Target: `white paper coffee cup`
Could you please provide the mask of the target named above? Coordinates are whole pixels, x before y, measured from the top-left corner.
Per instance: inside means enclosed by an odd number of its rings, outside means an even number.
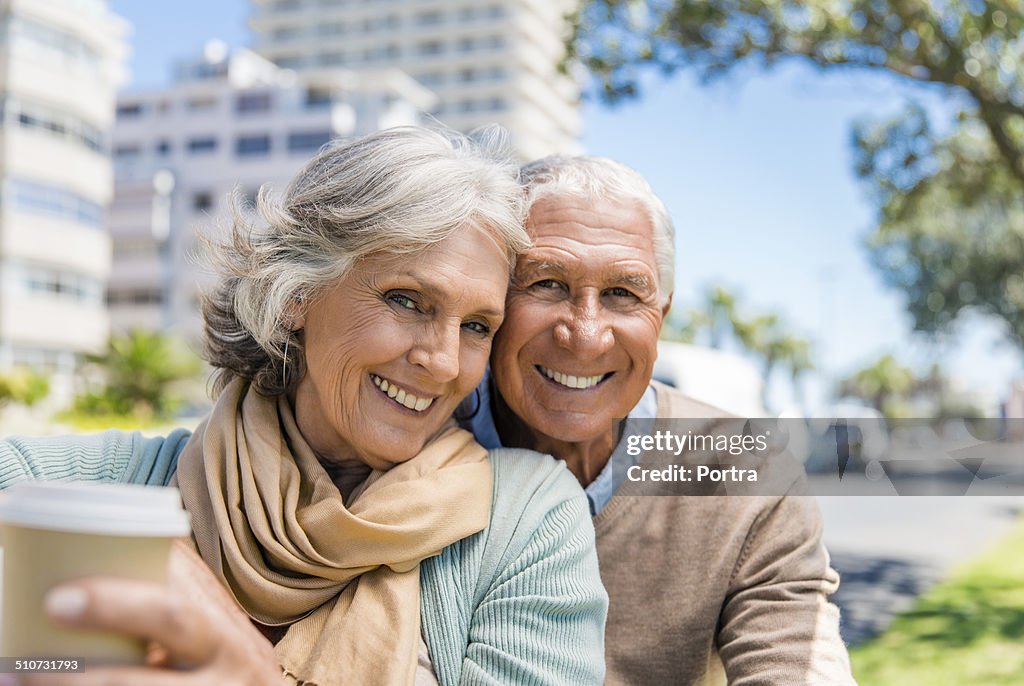
[[[0,655],[7,657],[77,657],[90,663],[127,664],[143,662],[145,647],[141,642],[109,634],[62,629],[53,625],[43,613],[44,596],[56,585],[72,580],[95,575],[116,576],[161,583],[166,581],[168,558],[173,541],[190,533],[188,514],[182,508],[178,489],[92,482],[22,482],[9,489],[0,501],[0,531],[3,543],[3,589]]]

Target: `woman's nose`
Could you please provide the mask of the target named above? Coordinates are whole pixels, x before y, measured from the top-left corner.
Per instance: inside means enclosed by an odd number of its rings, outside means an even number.
[[[433,380],[440,382],[448,382],[457,378],[459,374],[459,357],[461,326],[445,324],[435,327],[431,332],[415,343],[409,355],[409,362],[425,369],[430,375]]]

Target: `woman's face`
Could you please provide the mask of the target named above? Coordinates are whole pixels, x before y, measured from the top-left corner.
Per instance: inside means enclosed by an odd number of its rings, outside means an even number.
[[[464,227],[442,242],[415,256],[377,255],[362,260],[310,305],[298,323],[305,347],[306,373],[295,391],[295,412],[300,431],[324,462],[338,464],[357,460],[377,469],[387,469],[416,455],[482,378],[495,331],[502,322],[509,274],[506,256],[490,236],[474,228]]]

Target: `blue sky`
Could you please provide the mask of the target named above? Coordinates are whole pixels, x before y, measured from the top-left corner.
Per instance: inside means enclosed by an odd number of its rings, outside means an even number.
[[[735,290],[752,310],[779,311],[795,330],[815,342],[820,371],[807,381],[808,398],[820,408],[829,382],[889,352],[924,369],[932,359],[940,359],[950,373],[998,398],[1004,397],[1010,380],[1022,372],[1020,355],[998,341],[997,328],[975,317],[964,322],[954,340],[940,345],[911,333],[899,293],[886,289],[868,263],[861,241],[873,225],[873,207],[853,176],[850,126],[857,118],[896,109],[901,88],[884,77],[851,73],[829,76],[793,64],[770,73],[753,72],[701,86],[689,74],[651,78],[641,99],[612,108],[588,101],[583,107],[586,152],[615,158],[643,172],[668,207],[678,229],[676,307],[692,305],[707,282],[721,283]],[[207,39],[220,37],[233,47],[247,45],[245,0],[152,2],[148,0],[112,0],[113,10],[133,23],[130,88],[167,84],[174,59],[195,55]],[[775,405],[790,400],[784,384],[776,384]]]

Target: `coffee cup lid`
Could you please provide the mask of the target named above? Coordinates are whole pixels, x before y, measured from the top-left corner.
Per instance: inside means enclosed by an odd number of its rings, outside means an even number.
[[[24,481],[12,486],[0,500],[0,523],[49,530],[107,535],[173,537],[185,536],[190,533],[189,515],[182,507],[178,488],[90,482],[42,482]]]

